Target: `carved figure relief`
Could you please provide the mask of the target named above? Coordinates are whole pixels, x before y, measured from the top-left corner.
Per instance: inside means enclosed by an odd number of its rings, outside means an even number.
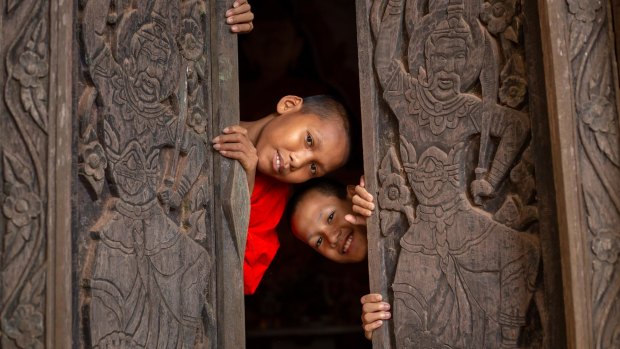
[[[208,293],[212,263],[206,242],[205,205],[208,198],[203,189],[208,180],[206,176],[206,128],[208,124],[205,102],[206,69],[205,50],[206,6],[204,1],[129,1],[87,0],[81,16],[82,41],[88,77],[79,102],[80,130],[79,148],[80,174],[94,199],[103,201],[102,209],[92,227],[83,269],[83,317],[87,324],[85,330],[93,348],[192,348],[209,344],[207,326],[213,325],[213,310]]]
[[[530,127],[526,104],[527,87],[522,52],[519,48],[520,32],[520,3],[516,1],[445,0],[441,1],[391,0],[384,5],[375,4],[374,11],[383,11],[382,19],[376,25],[375,68],[385,101],[398,122],[399,145],[388,152],[379,172],[380,191],[379,196],[381,228],[384,235],[389,235],[396,221],[395,214],[405,216],[408,227],[398,242],[400,246],[392,287],[394,294],[394,332],[397,348],[477,348],[520,347],[519,338],[532,301],[539,269],[540,245],[535,226],[537,215],[535,207],[533,169],[527,145]]]
[[[4,105],[0,104],[1,117],[2,137],[0,141],[2,162],[0,166],[2,193],[0,197],[3,217],[0,233],[0,348],[42,348],[45,340],[45,323],[47,258],[45,252],[47,244],[47,171],[49,56],[49,40],[48,27],[49,1],[9,1],[1,16],[3,38],[0,42],[0,51],[4,56],[1,61],[6,74],[0,77]],[[12,26],[20,30],[6,31],[4,26]]]

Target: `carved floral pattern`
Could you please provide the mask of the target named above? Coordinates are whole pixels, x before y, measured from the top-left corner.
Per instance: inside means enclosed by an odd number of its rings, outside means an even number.
[[[190,114],[188,118],[188,125],[194,129],[198,134],[202,134],[206,132],[207,122],[206,114],[204,110],[197,105],[190,110]]]
[[[618,124],[615,115],[613,106],[607,98],[596,95],[581,105],[579,111],[583,121],[594,133],[597,145],[602,152],[616,165],[620,165],[620,145],[617,132],[618,128]]]
[[[42,313],[36,310],[34,306],[30,304],[20,304],[15,311],[10,319],[3,325],[3,329],[9,337],[16,341],[18,347],[24,349],[42,349],[43,345],[40,339],[44,332],[44,318]]]
[[[20,94],[22,105],[41,129],[45,131],[47,127],[47,94],[45,82],[45,78],[48,74],[49,67],[47,54],[46,33],[46,22],[42,21],[37,26],[31,38],[26,45],[26,50],[19,55],[18,62],[12,68],[12,74],[14,78],[20,82],[21,88]]]
[[[184,19],[182,22],[182,28],[181,35],[179,39],[179,44],[181,48],[181,54],[187,59],[193,61],[197,61],[202,55],[203,51],[204,35],[198,24],[192,19]]]
[[[493,1],[483,3],[482,11],[480,15],[481,20],[488,25],[489,32],[496,34],[503,33],[511,23],[515,15],[515,6],[516,0],[491,0]]]
[[[382,185],[381,191],[379,194],[379,203],[382,209],[398,211],[402,210],[403,206],[409,204],[411,200],[411,193],[409,188],[406,184],[405,179],[401,176],[392,172],[386,178]]]
[[[13,17],[21,21],[13,23],[18,26],[15,37],[5,37],[7,46],[5,65],[7,77],[2,83],[7,115],[1,119],[4,127],[0,146],[2,150],[2,175],[4,194],[2,203],[2,213],[6,218],[3,222],[0,245],[0,292],[2,296],[0,306],[0,348],[43,349],[45,291],[46,287],[45,266],[47,262],[46,250],[45,209],[44,204],[47,200],[47,171],[48,141],[47,132],[48,112],[49,38],[47,34],[49,1],[32,2],[13,0],[8,2],[7,13],[18,9],[26,15]]]
[[[617,120],[618,114],[615,101],[617,97],[618,90],[614,83],[615,62],[609,51],[613,50],[612,21],[601,0],[567,0],[568,11],[565,15],[569,30],[568,39],[572,89],[574,93],[572,97],[576,112],[578,136],[576,141],[579,148],[579,172],[584,200],[583,212],[587,214],[587,232],[590,245],[589,256],[591,260],[591,267],[583,266],[588,272],[586,281],[591,282],[592,296],[591,304],[592,310],[593,339],[592,346],[598,348],[617,347],[620,324],[619,300],[620,282],[617,263],[620,246],[618,233],[620,198],[617,181],[620,175],[620,144],[618,137],[620,130]]]
[[[602,4],[602,0],[567,0],[569,7],[569,11],[574,14],[577,20],[585,22],[592,22],[595,18],[596,12],[601,8]]]
[[[9,196],[5,200],[3,207],[3,212],[10,221],[18,227],[22,227],[31,222],[31,220],[38,216],[41,211],[42,207],[41,201],[37,194],[33,193],[23,186],[15,186],[11,188]]]
[[[513,54],[508,60],[500,75],[501,85],[499,92],[499,97],[501,102],[513,108],[519,107],[523,102],[527,93],[527,82],[525,78],[525,66],[523,57],[518,54]]]
[[[85,146],[83,154],[84,160],[84,171],[85,175],[93,177],[94,180],[98,181],[102,180],[104,176],[104,172],[107,166],[107,160],[103,148],[99,142],[94,141]]]
[[[593,239],[592,244],[592,250],[597,258],[599,260],[606,263],[613,264],[617,261],[620,250],[620,238],[616,235],[608,231],[601,233]]]

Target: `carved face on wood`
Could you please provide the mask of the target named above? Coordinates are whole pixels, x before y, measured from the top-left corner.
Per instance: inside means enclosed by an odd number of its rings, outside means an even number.
[[[337,263],[349,263],[360,262],[366,259],[367,253],[367,238],[365,226],[354,225],[345,220],[345,215],[352,214],[352,187],[349,187],[346,199],[342,199],[336,196],[323,193],[316,190],[311,190],[299,201],[291,218],[291,225],[295,236],[325,257]]]
[[[469,61],[468,50],[468,44],[471,43],[471,32],[468,25],[460,18],[454,17],[447,20],[440,22],[435,30],[428,38],[425,44],[426,67],[427,69],[429,89],[436,98],[443,101],[453,98],[461,91],[461,80],[463,77]]]
[[[429,88],[434,96],[440,100],[446,100],[455,97],[460,91],[460,82],[462,75],[467,63],[467,48],[464,40],[460,39],[453,40],[447,37],[439,37],[435,43],[427,46],[429,52],[427,53],[428,57]]]
[[[159,102],[167,97],[167,89],[164,88],[164,75],[171,67],[169,66],[172,49],[172,43],[169,37],[158,24],[149,23],[140,28],[131,41],[131,50],[135,65],[133,73],[134,78],[133,82],[133,86],[138,98],[144,102],[151,103]]]

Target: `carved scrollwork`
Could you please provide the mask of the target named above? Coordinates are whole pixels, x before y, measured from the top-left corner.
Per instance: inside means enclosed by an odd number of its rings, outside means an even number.
[[[577,117],[578,142],[580,153],[581,189],[584,194],[584,210],[587,214],[588,250],[591,259],[592,307],[594,338],[594,348],[605,348],[620,345],[619,335],[620,313],[617,309],[620,292],[620,274],[617,267],[620,235],[617,228],[620,223],[620,192],[617,185],[617,179],[620,174],[620,144],[618,137],[620,130],[617,119],[618,112],[615,101],[618,91],[614,81],[614,64],[612,60],[613,40],[607,34],[612,22],[607,10],[608,3],[601,1],[566,0],[568,9],[566,17],[570,30],[568,38],[570,60],[573,79],[574,100]]]
[[[0,230],[0,333],[0,348],[43,348],[46,277],[46,213],[48,196],[46,180],[47,158],[48,97],[49,53],[48,17],[49,5],[47,1],[28,2],[18,1],[8,1],[7,14],[17,14],[16,10],[27,11],[28,15],[18,15],[13,18],[20,27],[15,37],[7,37],[8,47],[6,51],[6,79],[3,83],[4,101],[9,114],[3,115],[2,162],[2,209],[4,226]]]

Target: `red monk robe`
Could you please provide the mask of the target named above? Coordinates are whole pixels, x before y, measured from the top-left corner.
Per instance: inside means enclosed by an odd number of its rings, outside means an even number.
[[[279,241],[276,231],[276,227],[282,216],[286,206],[290,188],[288,184],[281,182],[269,177],[257,173],[251,198],[251,207],[246,249],[244,260],[244,292],[247,296],[253,294],[258,286],[264,274],[274,257],[279,247]]]

